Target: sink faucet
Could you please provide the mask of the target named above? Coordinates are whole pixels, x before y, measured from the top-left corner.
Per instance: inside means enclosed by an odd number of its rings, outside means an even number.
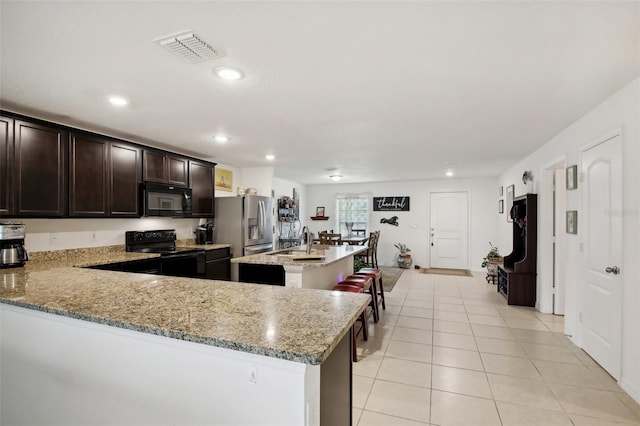
[[[304,225],[301,232],[304,238],[304,240],[306,244],[306,254],[310,254],[311,252],[311,243],[312,245],[311,237],[311,233],[306,225],[305,227]]]

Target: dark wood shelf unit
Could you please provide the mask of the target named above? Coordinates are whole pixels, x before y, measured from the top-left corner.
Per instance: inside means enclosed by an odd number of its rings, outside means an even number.
[[[527,194],[513,199],[513,211],[525,212],[525,226],[521,227],[515,218],[512,225],[513,240],[512,251],[509,255],[504,257],[504,264],[498,266],[498,280],[497,291],[505,296],[509,305],[535,306],[536,298],[536,275],[537,253],[537,194]]]

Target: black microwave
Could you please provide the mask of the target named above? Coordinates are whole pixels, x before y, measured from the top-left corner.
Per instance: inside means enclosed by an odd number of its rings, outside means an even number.
[[[188,188],[171,185],[151,183],[142,183],[142,189],[143,211],[145,216],[183,217],[192,215],[192,189]]]

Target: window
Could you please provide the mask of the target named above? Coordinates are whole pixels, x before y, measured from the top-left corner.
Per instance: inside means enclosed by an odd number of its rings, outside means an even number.
[[[338,232],[344,235],[359,234],[367,235],[369,215],[369,205],[370,193],[362,194],[339,194],[336,196],[337,220],[336,226]]]

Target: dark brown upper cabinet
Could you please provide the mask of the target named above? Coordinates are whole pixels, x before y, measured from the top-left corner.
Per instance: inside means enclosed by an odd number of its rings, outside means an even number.
[[[13,139],[14,120],[11,118],[0,116],[0,215],[7,215],[12,213],[13,201],[12,175],[13,155]]]
[[[67,177],[68,133],[62,128],[54,125],[38,124],[21,120],[15,120],[14,127],[14,215],[24,217],[64,217],[67,209]]]
[[[113,217],[137,217],[141,215],[140,208],[140,188],[142,165],[142,152],[139,148],[126,143],[116,142],[112,142],[110,146],[109,159],[109,175],[110,215]]]
[[[99,216],[106,217],[108,213],[108,187],[107,168],[109,141],[89,135],[71,133],[70,160],[70,186],[69,197],[70,203],[69,212],[70,216]]]
[[[70,182],[69,215],[76,217],[139,217],[139,186],[141,174],[141,156],[140,149],[134,146],[104,137],[91,134],[71,132],[70,161]]]
[[[211,163],[207,163],[191,160],[189,160],[189,185],[192,190],[192,217],[214,217],[214,190],[215,166]]]
[[[144,149],[143,180],[147,182],[165,183],[180,186],[188,186],[188,159],[183,157],[175,156],[165,152]]]

